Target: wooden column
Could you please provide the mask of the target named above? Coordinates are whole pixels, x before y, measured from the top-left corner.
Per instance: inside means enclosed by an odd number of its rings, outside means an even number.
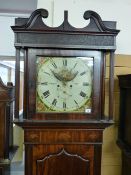
[[[19,98],[18,98],[20,94],[20,48],[16,48],[16,59],[15,74],[15,97],[18,97],[16,98],[15,99],[15,118],[19,118]]]
[[[112,120],[113,118],[113,108],[114,104],[113,106],[114,102],[114,51],[111,51],[110,54],[110,66],[109,81],[109,120]]]
[[[27,95],[28,97],[27,93],[28,95],[28,90],[27,86],[28,82],[27,84],[28,78],[27,70],[28,68],[27,69],[28,61],[28,52],[26,48],[24,51],[24,94],[23,105],[23,109],[24,113],[23,111],[23,117],[26,118],[27,118],[28,106],[27,108],[28,104],[28,100]]]

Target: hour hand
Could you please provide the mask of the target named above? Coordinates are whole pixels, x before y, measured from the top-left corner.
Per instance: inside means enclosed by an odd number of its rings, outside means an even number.
[[[63,78],[57,73],[52,70],[51,71],[55,77],[56,78],[60,81],[63,81]]]

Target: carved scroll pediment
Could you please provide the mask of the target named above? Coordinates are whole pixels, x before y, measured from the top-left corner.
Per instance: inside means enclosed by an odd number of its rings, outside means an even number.
[[[89,160],[87,160],[76,154],[71,154],[67,153],[63,148],[58,154],[52,154],[47,156],[43,159],[39,160],[37,160],[37,175],[51,175],[55,174],[68,175],[66,174],[71,175],[73,174],[78,175],[88,175],[89,173]]]
[[[64,14],[64,20],[62,24],[58,27],[50,27],[45,24],[42,19],[43,18],[47,18],[48,16],[48,11],[44,9],[36,9],[26,21],[25,24],[21,25],[12,26],[12,29],[15,31],[25,31],[23,30],[30,31],[44,31],[44,33],[47,29],[48,33],[50,31],[59,32],[57,31],[64,32],[81,32],[94,33],[92,32],[99,33],[114,35],[117,35],[119,31],[112,27],[112,28],[107,27],[104,22],[101,18],[96,12],[92,11],[86,11],[83,16],[85,20],[90,20],[90,22],[86,27],[82,28],[76,28],[71,25],[68,21],[68,11],[65,11]]]

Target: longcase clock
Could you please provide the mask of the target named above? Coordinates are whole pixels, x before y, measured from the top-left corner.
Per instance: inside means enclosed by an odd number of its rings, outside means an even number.
[[[17,18],[15,24],[12,28],[15,34],[16,60],[16,88],[15,93],[16,97],[15,106],[15,123],[22,127],[24,131],[25,157],[25,174],[28,175],[87,175],[100,175],[101,171],[101,151],[103,130],[112,124],[113,108],[113,74],[114,52],[116,48],[115,42],[116,36],[119,32],[116,28],[116,22],[107,21],[103,21],[97,13],[93,11],[86,11],[84,14],[84,20],[90,20],[90,23],[86,27],[79,29],[75,28],[69,24],[67,11],[65,11],[63,23],[58,27],[49,27],[45,25],[42,19],[48,17],[48,12],[44,9],[36,9],[29,18]],[[20,77],[19,73],[20,63],[20,56],[21,50],[24,54],[24,85],[23,108],[23,116],[19,118],[19,97]],[[107,53],[110,59],[109,84],[109,111],[107,115],[104,114],[105,100],[105,83],[106,61]]]

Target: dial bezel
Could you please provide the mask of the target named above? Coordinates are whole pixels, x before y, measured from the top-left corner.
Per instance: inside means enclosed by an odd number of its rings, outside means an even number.
[[[94,58],[92,57],[63,57],[59,56],[61,57],[37,57],[36,63],[37,69],[37,73],[36,90],[37,88],[36,97],[36,111],[39,112],[76,112],[76,113],[80,112],[91,113],[92,107],[92,93],[93,77],[92,75],[94,67],[93,65],[94,63]],[[52,104],[53,99],[54,99],[56,103]],[[86,85],[82,85],[85,84],[82,82],[86,82]],[[64,64],[66,61],[66,65]]]
[[[94,119],[99,118],[101,110],[100,104],[101,96],[101,84],[100,86],[101,78],[101,66],[102,56],[102,52],[98,51],[80,50],[76,50],[56,49],[36,49],[32,48],[34,49],[29,49],[28,52],[29,57],[28,58],[28,65],[27,70],[28,68],[28,79],[29,81],[27,82],[28,86],[29,94],[27,101],[28,99],[28,111],[27,111],[29,118],[40,119],[38,118],[45,119],[47,118],[52,120],[53,119],[68,120],[69,118],[74,120],[75,119],[90,119],[88,118]],[[61,113],[54,112],[56,113],[50,112],[52,113],[46,112],[40,113],[36,111],[36,83],[37,79],[36,60],[38,56],[47,57],[73,57],[90,57],[94,58],[93,84],[92,103],[92,109],[91,113],[87,113],[83,112],[77,113],[67,112],[69,113],[62,112],[62,116]]]

